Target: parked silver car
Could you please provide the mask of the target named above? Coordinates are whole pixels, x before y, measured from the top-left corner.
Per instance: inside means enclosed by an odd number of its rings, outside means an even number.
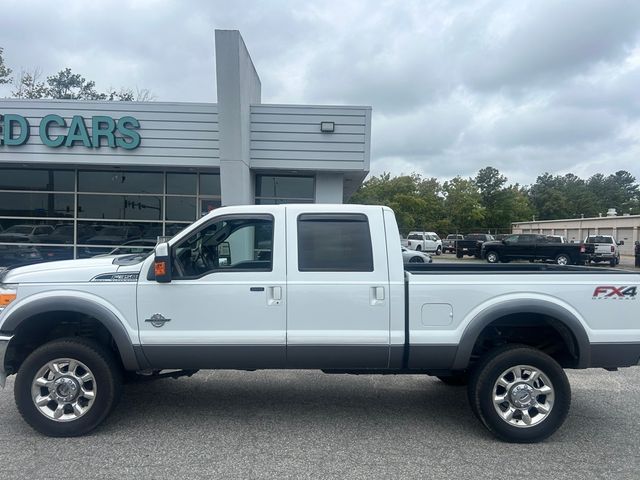
[[[432,263],[432,258],[429,254],[419,251],[412,250],[408,248],[403,246],[402,249],[403,263]]]

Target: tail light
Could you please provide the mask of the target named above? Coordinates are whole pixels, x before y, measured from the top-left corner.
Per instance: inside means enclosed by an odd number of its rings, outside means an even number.
[[[612,244],[611,249],[611,253],[615,253],[615,248]]]
[[[586,247],[583,245],[581,245],[580,249],[580,253],[585,253],[586,251]]]

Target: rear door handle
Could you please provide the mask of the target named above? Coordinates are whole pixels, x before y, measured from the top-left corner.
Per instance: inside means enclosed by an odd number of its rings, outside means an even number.
[[[272,286],[268,287],[268,291],[267,300],[268,305],[279,305],[282,300],[282,287],[278,286]]]
[[[253,292],[262,292],[266,289],[263,287],[250,287],[250,291]]]
[[[380,286],[371,287],[370,302],[372,306],[379,305],[383,304],[385,299],[385,288]]]

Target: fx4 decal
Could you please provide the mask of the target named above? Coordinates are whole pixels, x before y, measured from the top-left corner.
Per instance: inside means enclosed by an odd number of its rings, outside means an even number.
[[[637,293],[637,286],[597,286],[593,293],[593,299],[602,299],[631,300],[635,300]]]

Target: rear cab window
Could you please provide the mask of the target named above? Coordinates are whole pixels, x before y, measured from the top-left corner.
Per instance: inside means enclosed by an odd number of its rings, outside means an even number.
[[[596,243],[609,244],[613,244],[613,240],[611,237],[603,236],[589,236],[586,241],[585,243]]]
[[[374,267],[370,227],[366,214],[323,214],[309,213],[299,215],[297,220],[298,270],[302,272],[342,271],[347,272],[372,272]]]

